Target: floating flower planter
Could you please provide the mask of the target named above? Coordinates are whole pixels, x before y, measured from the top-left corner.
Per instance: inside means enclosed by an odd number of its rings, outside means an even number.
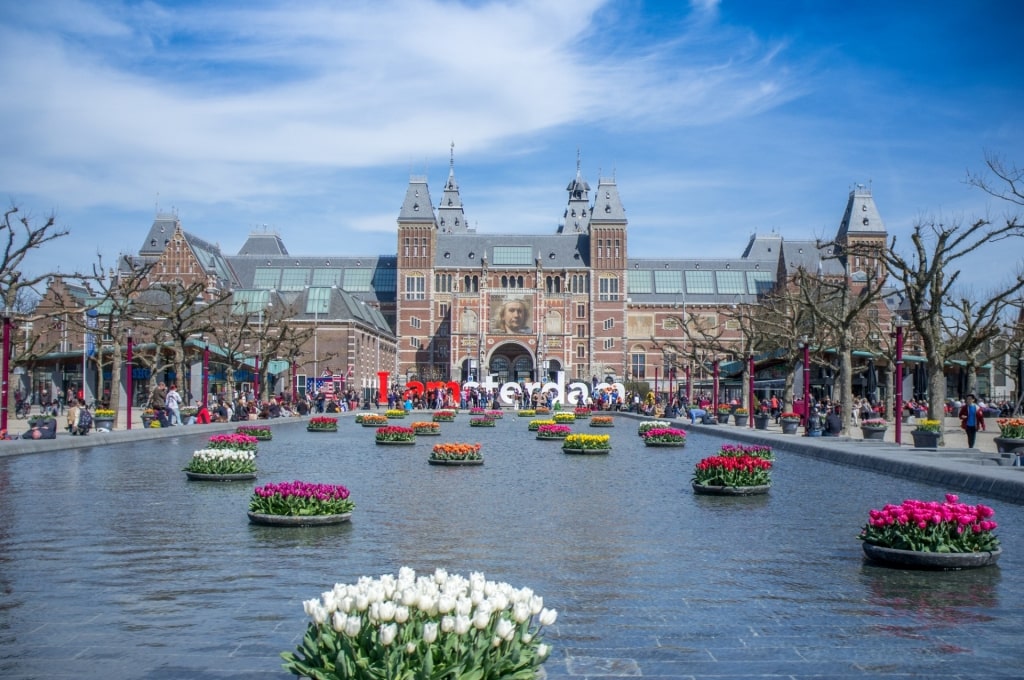
[[[576,419],[575,415],[571,413],[556,413],[553,418],[556,423],[565,424],[574,422]]]
[[[465,465],[483,465],[483,459],[480,444],[454,443],[435,444],[428,460],[429,464],[454,466]]]
[[[388,417],[380,414],[365,414],[361,422],[363,427],[380,427],[386,425],[388,421]]]
[[[1001,555],[1000,542],[993,532],[998,526],[992,519],[994,512],[989,506],[962,504],[956,495],[947,494],[944,502],[906,500],[900,505],[888,504],[880,510],[870,510],[868,523],[863,527],[858,537],[863,543],[864,552],[869,560],[883,565],[915,569],[956,570],[988,566],[996,563]]]
[[[415,438],[416,434],[413,428],[397,426],[387,426],[376,429],[375,440],[378,445],[386,445],[393,444],[404,445],[415,444]]]
[[[495,420],[489,417],[484,417],[477,417],[471,418],[470,423],[471,427],[495,427]]]
[[[404,409],[387,409],[384,414],[386,418],[391,419],[401,419],[406,417],[407,413]]]
[[[543,599],[528,588],[520,589],[486,580],[482,573],[471,573],[468,578],[439,569],[419,578],[413,570],[403,566],[396,575],[385,575],[378,579],[363,577],[353,584],[336,584],[320,597],[302,603],[310,620],[295,652],[282,654],[285,670],[302,677],[329,678],[468,678],[479,680],[506,678],[530,679],[543,676],[542,665],[551,652],[549,646],[542,642],[543,627],[556,623],[557,611],[543,607]],[[351,602],[371,602],[369,607],[350,607]]]
[[[206,449],[221,449],[239,451],[250,451],[254,452],[257,450],[258,440],[254,437],[244,434],[219,434],[210,436]]]
[[[686,440],[686,432],[682,430],[674,428],[652,428],[647,430],[641,435],[645,446],[652,447],[680,447],[685,446]]]
[[[592,416],[589,423],[590,427],[594,428],[605,427],[614,427],[613,416]]]
[[[518,417],[524,417],[522,418],[530,417],[534,417],[536,414],[536,410],[532,409],[522,409],[517,412]]]
[[[544,424],[539,426],[536,438],[544,440],[563,440],[572,433],[572,429],[568,426],[559,424]]]
[[[710,495],[754,495],[767,493],[770,489],[772,464],[770,447],[759,447],[723,446],[718,455],[705,458],[696,464],[691,482],[694,493]]]
[[[453,410],[441,410],[433,412],[432,421],[435,422],[452,422],[456,419],[457,412]]]
[[[574,409],[574,419],[587,419],[591,418],[592,414],[590,409],[586,408],[578,408]]]
[[[441,433],[441,429],[439,424],[435,422],[411,422],[411,428],[417,436],[439,436]]]
[[[257,453],[253,450],[239,450],[224,448],[208,448],[195,451],[187,466],[183,469],[188,479],[196,481],[238,481],[255,479],[257,470],[255,458]]]
[[[638,426],[638,434],[641,438],[648,431],[652,429],[666,429],[672,427],[672,423],[666,421],[655,420],[643,422]]]
[[[528,425],[528,430],[533,431],[538,431],[541,426],[548,425],[555,425],[555,421],[550,419],[537,419],[531,421]]]
[[[236,433],[239,434],[251,436],[260,441],[268,441],[272,440],[272,433],[270,428],[266,426],[254,426],[244,425],[236,428]]]
[[[502,419],[504,414],[503,411],[494,409],[496,410],[490,410],[486,411],[485,416],[495,420]]]
[[[294,481],[281,483],[272,483],[255,489],[250,499],[248,517],[252,523],[276,526],[313,526],[348,522],[355,505],[349,498],[350,492],[345,486]]]
[[[562,448],[563,452],[570,454],[605,454],[610,452],[611,448],[610,439],[610,435],[600,435],[578,434],[573,433],[567,436],[563,442]]]
[[[310,418],[307,425],[307,431],[314,432],[337,432],[337,427],[338,419],[336,418],[321,416]]]

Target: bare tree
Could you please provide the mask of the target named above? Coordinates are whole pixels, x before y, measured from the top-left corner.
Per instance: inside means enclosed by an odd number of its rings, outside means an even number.
[[[912,248],[909,256],[899,252],[897,238],[893,237],[885,257],[890,272],[902,285],[910,324],[920,340],[925,355],[929,386],[929,418],[940,418],[944,415],[945,383],[944,367],[952,352],[959,351],[970,341],[969,335],[989,325],[984,320],[963,326],[960,338],[950,338],[944,319],[944,308],[954,297],[955,286],[960,274],[959,261],[986,245],[1024,236],[1024,229],[1017,215],[1009,215],[1002,223],[994,223],[983,217],[968,224],[955,223],[950,225],[928,221],[915,224],[910,239]],[[1017,205],[1024,205],[1024,197],[1020,190],[1021,172],[1015,168],[1009,169],[990,155],[986,161],[990,170],[1003,183],[997,187],[985,178],[969,175],[968,182],[995,196]],[[1018,277],[1016,282],[994,292],[991,300],[983,306],[985,310],[993,311],[1016,295],[1024,286],[1024,277]],[[977,319],[983,309],[972,305],[964,313]]]

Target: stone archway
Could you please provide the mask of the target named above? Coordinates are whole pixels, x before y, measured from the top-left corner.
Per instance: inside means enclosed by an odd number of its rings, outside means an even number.
[[[504,342],[494,347],[489,354],[487,359],[488,371],[498,383],[530,381],[536,376],[536,366],[533,352],[528,347],[517,342]]]

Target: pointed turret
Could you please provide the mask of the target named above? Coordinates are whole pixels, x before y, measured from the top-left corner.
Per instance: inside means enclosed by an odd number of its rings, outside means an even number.
[[[410,177],[406,195],[400,210],[398,220],[400,224],[404,222],[421,223],[426,221],[435,222],[432,204],[430,199],[426,176],[414,176]]]
[[[440,231],[444,233],[474,233],[476,228],[471,228],[466,220],[454,171],[454,143],[451,144],[450,167],[448,178],[445,185],[444,192],[438,211],[438,223]]]
[[[886,236],[886,229],[873,199],[870,187],[858,183],[854,189],[850,191],[848,203],[837,234],[836,241],[843,242],[850,235],[860,236],[865,235]]]
[[[578,149],[577,156],[577,171],[576,176],[567,187],[569,195],[569,202],[557,233],[588,233],[591,216],[589,197],[590,186],[582,177],[580,153]]]
[[[626,221],[625,211],[621,201],[615,180],[606,178],[599,178],[592,213],[591,220],[594,224],[609,222],[621,223]]]

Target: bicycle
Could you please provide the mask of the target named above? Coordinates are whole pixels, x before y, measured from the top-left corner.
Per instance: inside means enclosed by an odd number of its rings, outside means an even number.
[[[15,412],[15,417],[22,420],[27,418],[30,414],[31,410],[31,404],[25,401],[22,401],[16,405]]]

